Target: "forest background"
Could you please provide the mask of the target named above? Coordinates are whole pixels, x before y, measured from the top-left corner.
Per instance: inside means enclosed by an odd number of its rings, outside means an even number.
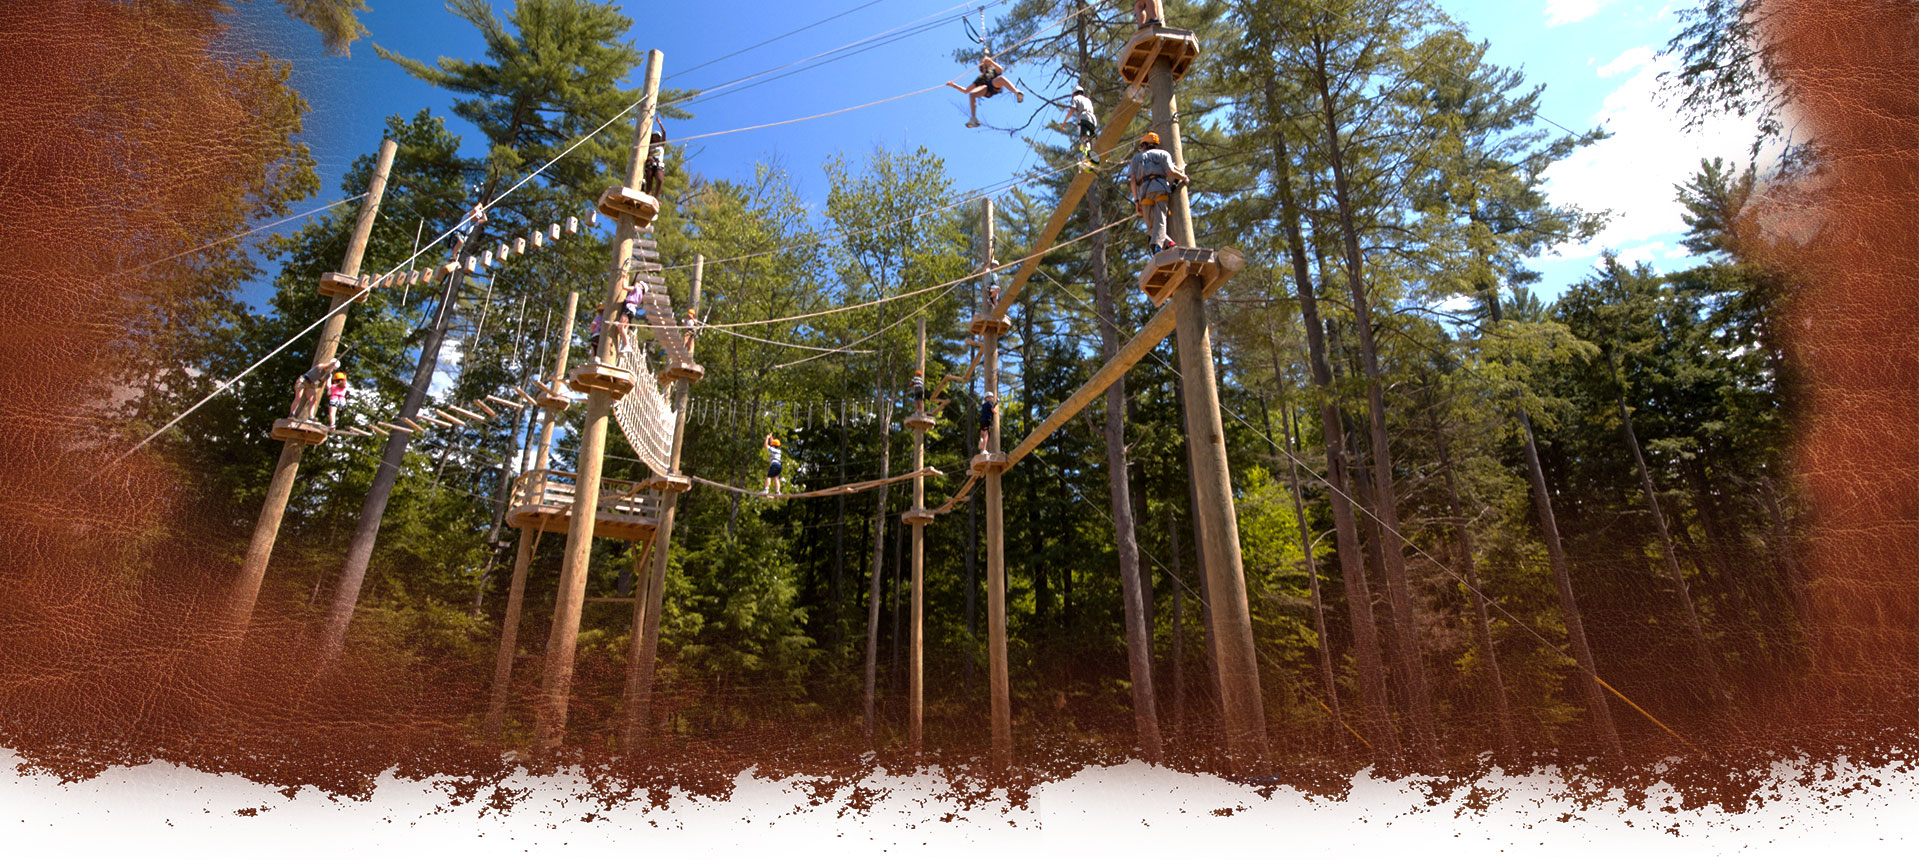
[[[1242,247],[1252,263],[1211,305],[1253,619],[1276,758],[1289,762],[1473,760],[1479,753],[1619,756],[1767,737],[1775,717],[1861,683],[1911,731],[1912,573],[1835,591],[1807,474],[1808,423],[1823,416],[1818,358],[1794,336],[1813,277],[1793,263],[1851,224],[1785,216],[1845,172],[1798,115],[1753,3],[1704,3],[1674,40],[1676,113],[1703,121],[1730,112],[1759,122],[1744,163],[1707,159],[1674,190],[1697,264],[1667,272],[1613,256],[1547,290],[1534,263],[1544,249],[1601,236],[1610,214],[1547,193],[1548,169],[1604,143],[1605,132],[1545,120],[1538,82],[1488,61],[1486,44],[1427,2],[1169,3],[1169,19],[1200,32],[1204,59],[1179,86],[1201,243]],[[100,13],[219,82],[122,108],[174,123],[93,161],[103,169],[163,153],[229,179],[132,212],[106,240],[143,285],[97,298],[120,326],[69,350],[85,381],[29,378],[93,404],[88,432],[29,440],[28,487],[117,486],[124,495],[63,532],[114,576],[65,587],[137,612],[77,622],[82,629],[153,635],[196,588],[217,590],[237,566],[275,455],[262,429],[282,412],[307,346],[282,351],[104,480],[90,468],[184,412],[325,311],[311,285],[341,257],[351,207],[335,208],[261,244],[194,245],[364,189],[372,155],[357,158],[323,191],[285,63],[230,54],[229,8],[187,2],[156,23],[114,6]],[[1143,684],[1171,756],[1205,760],[1215,715],[1171,342],[1083,419],[1069,423],[1007,480],[1009,630],[1017,733],[1024,749],[1135,750]],[[679,743],[852,738],[860,732],[863,663],[878,662],[876,742],[897,749],[904,731],[902,491],[776,504],[702,487],[684,497],[670,570],[654,723]],[[811,205],[777,159],[735,179],[708,178],[676,147],[657,233],[672,293],[684,298],[692,255],[704,254],[707,319],[726,324],[820,311],[963,278],[978,268],[979,215],[954,167],[922,146],[849,150],[824,164],[825,205]],[[478,725],[512,551],[501,521],[504,479],[527,467],[531,424],[430,433],[408,452],[347,637],[349,725],[452,738]],[[643,40],[618,8],[570,0],[525,0],[509,10],[456,2],[488,49],[455,59],[387,57],[448,93],[385,121],[400,150],[366,268],[383,272],[451,228],[479,188],[501,189],[630,103]],[[802,488],[898,474],[912,442],[899,428],[913,327],[894,326],[918,301],[746,331],[813,350],[706,334],[685,462],[693,473],[739,487],[757,483],[761,434],[782,433]],[[443,308],[434,290],[378,291],[350,317],[344,343],[357,392],[348,425],[392,414],[435,327],[448,333],[430,394],[448,403],[528,385],[559,338],[580,334],[585,319],[557,319],[567,289],[593,293],[608,254],[591,235],[476,277]],[[1142,257],[1134,224],[1052,251],[1012,314],[1001,419],[1012,438],[1038,423],[1147,313],[1130,284]],[[344,437],[309,453],[261,602],[264,673],[300,673],[300,644],[322,625],[379,449]],[[983,548],[973,505],[927,530],[929,746],[964,749],[984,743]],[[988,28],[1030,77],[1084,82],[1103,106],[1118,100],[1112,52],[1132,28],[1119,10],[1027,1],[997,9]],[[614,178],[630,130],[616,123],[490,212],[495,238],[565,219]],[[588,605],[571,743],[587,750],[612,746],[629,631],[622,604]],[[1056,134],[1029,129],[1028,175],[995,186],[999,258],[1022,257],[1072,169]],[[536,552],[508,740],[524,737],[561,540]],[[927,302],[930,379],[969,365],[963,324],[979,287],[967,280]],[[929,462],[955,476],[971,446],[978,382],[959,384],[929,443]],[[190,704],[163,715],[16,722],[9,730],[87,733],[190,722]],[[1147,597],[1149,678],[1129,673],[1121,590],[1132,576]],[[599,543],[588,593],[631,594],[630,546]],[[1123,188],[1101,180],[1066,232],[1078,237],[1124,215]],[[348,2],[286,3],[343,48],[355,34]],[[1912,361],[1878,381],[1895,392],[1886,421],[1910,415]],[[1846,638],[1883,637],[1841,655],[1822,636],[1836,606],[1849,607]],[[369,711],[364,696],[411,688],[433,694]],[[1859,451],[1910,477],[1908,447]],[[641,477],[639,463],[615,458],[610,475]],[[246,285],[272,285],[256,308]]]

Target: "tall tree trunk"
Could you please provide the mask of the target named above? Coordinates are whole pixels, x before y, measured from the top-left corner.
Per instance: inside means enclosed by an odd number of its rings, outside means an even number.
[[[881,580],[884,557],[884,539],[888,485],[882,484],[876,491],[876,508],[874,517],[863,697],[863,728],[866,740],[872,744],[875,732],[875,695],[877,652],[881,601]],[[884,392],[889,391],[883,361],[876,363],[875,379],[876,389],[875,409],[878,441],[881,451],[881,478],[890,477],[890,418],[888,400]]]
[[[1459,490],[1450,451],[1449,438],[1430,400],[1427,409],[1452,513],[1459,523],[1456,532],[1458,544],[1457,561],[1475,612],[1475,639],[1484,667],[1486,684],[1494,699],[1500,752],[1510,759],[1517,751],[1517,742],[1509,702],[1492,637],[1488,602],[1478,580],[1472,537],[1471,520]]]
[[[1377,550],[1385,568],[1388,599],[1397,639],[1394,653],[1406,691],[1418,762],[1429,766],[1437,761],[1437,747],[1429,689],[1417,635],[1417,626],[1401,544],[1402,531],[1393,484],[1390,444],[1386,426],[1383,388],[1372,331],[1369,303],[1362,275],[1362,258],[1345,168],[1336,110],[1330,91],[1323,43],[1315,38],[1315,84],[1321,99],[1329,164],[1333,175],[1337,219],[1344,245],[1347,280],[1352,297],[1359,353],[1367,379],[1375,510],[1384,537]]]
[[[1171,568],[1173,612],[1172,629],[1171,656],[1174,691],[1174,735],[1182,742],[1186,741],[1187,692],[1185,680],[1184,654],[1185,620],[1184,597],[1186,586],[1182,573],[1182,556],[1176,519],[1170,509],[1167,515],[1167,532],[1169,539]]]
[[[326,622],[321,648],[323,662],[331,664],[341,651],[377,539],[379,529],[413,434],[407,431],[389,434],[380,460],[361,509]],[[422,342],[415,372],[398,413],[401,418],[414,418],[424,402],[438,363],[442,343],[454,316],[453,305],[465,278],[465,267],[457,267],[449,277],[434,317]],[[478,243],[481,230],[476,226],[459,245],[455,258],[462,261]],[[490,196],[491,188],[482,193],[483,200]]]
[[[966,503],[965,566],[965,619],[966,641],[965,681],[970,692],[975,681],[977,638],[976,617],[976,597],[978,592],[977,563],[979,549],[978,534],[978,509],[970,498]],[[969,458],[974,451],[979,432],[976,423],[977,407],[970,406],[962,409],[963,434],[962,438],[963,460]]]
[[[1364,573],[1358,531],[1347,480],[1346,447],[1337,404],[1332,371],[1308,263],[1299,210],[1292,187],[1292,164],[1283,125],[1272,123],[1275,186],[1282,205],[1282,219],[1308,347],[1311,375],[1318,394],[1321,430],[1327,460],[1325,478],[1329,492],[1329,507],[1335,522],[1336,548],[1347,602],[1366,741],[1384,756],[1388,765],[1397,765],[1401,752],[1391,724],[1381,653],[1371,602],[1372,598]],[[1278,115],[1278,105],[1270,81],[1267,93],[1270,115]]]
[[[1668,526],[1659,502],[1657,492],[1638,440],[1629,408],[1623,394],[1618,399],[1623,439],[1632,454],[1649,514],[1655,526],[1668,578],[1675,590],[1693,649],[1697,667],[1708,686],[1709,695],[1716,708],[1725,708],[1731,699],[1710,648],[1679,562]]]
[[[836,509],[832,589],[833,610],[832,615],[834,644],[838,646],[845,641],[845,550],[847,499],[844,494],[836,497]],[[838,485],[847,484],[846,464],[848,455],[847,403],[842,399],[841,403],[838,442]]]
[[[1709,554],[1731,605],[1734,627],[1747,639],[1748,661],[1763,663],[1768,650],[1757,625],[1753,608],[1744,587],[1737,574],[1742,568],[1726,539],[1726,534],[1705,465],[1697,458],[1682,468],[1695,495],[1697,520],[1701,526]]]
[[[1332,642],[1328,634],[1319,571],[1313,555],[1311,529],[1304,510],[1295,441],[1296,425],[1292,407],[1287,403],[1283,392],[1282,405],[1285,419],[1283,452],[1289,468],[1289,488],[1301,540],[1303,571],[1308,579],[1323,690],[1334,722],[1331,733],[1336,751],[1343,756],[1346,752],[1345,720],[1334,672]],[[1283,379],[1276,346],[1273,353],[1276,382]]]

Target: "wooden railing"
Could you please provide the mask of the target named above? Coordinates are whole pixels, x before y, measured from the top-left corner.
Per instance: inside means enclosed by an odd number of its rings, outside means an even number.
[[[570,509],[574,502],[577,477],[575,473],[552,470],[531,470],[517,477],[512,492],[512,506],[516,508],[529,507],[552,508],[555,512]],[[601,479],[600,495],[596,519],[635,522],[656,520],[660,511],[660,498],[657,492],[641,490],[639,482],[619,479]]]

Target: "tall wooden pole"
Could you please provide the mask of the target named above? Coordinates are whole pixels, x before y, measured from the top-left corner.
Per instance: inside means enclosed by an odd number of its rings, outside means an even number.
[[[669,483],[663,491],[651,560],[651,569],[642,594],[636,594],[634,634],[629,653],[629,668],[624,697],[626,705],[626,723],[622,738],[623,750],[630,753],[636,750],[647,736],[651,722],[651,702],[669,551],[676,518],[678,484]],[[684,378],[678,378],[674,390],[675,426],[670,449],[669,467],[674,478],[680,475],[690,382]],[[695,255],[688,307],[697,311],[701,300],[704,265],[704,255]],[[678,332],[664,331],[665,336],[678,336]]]
[[[537,530],[521,529],[515,563],[511,579],[492,685],[488,712],[484,725],[484,736],[491,739],[499,736],[510,691],[513,661],[517,650],[517,632],[523,605],[525,583],[538,534]],[[572,322],[576,317],[579,293],[570,290],[559,334],[559,343],[552,375],[556,387],[566,370],[573,331]],[[542,425],[538,452],[532,468],[536,473],[549,467],[552,436],[561,409],[548,408]]]
[[[1244,579],[1236,515],[1219,405],[1216,375],[1201,281],[1190,277],[1169,299],[1174,306],[1191,476],[1196,503],[1195,515],[1202,537],[1200,548],[1216,645],[1215,668],[1222,703],[1227,750],[1234,768],[1244,773],[1265,768],[1268,752],[1265,718]],[[1176,165],[1186,164],[1174,106],[1172,61],[1161,55],[1149,70],[1153,126]],[[1196,247],[1187,188],[1180,186],[1173,192],[1168,220],[1169,234],[1179,246]]]
[[[1011,712],[1008,664],[1002,480],[1001,473],[990,464],[986,468],[985,493],[987,542],[987,593],[992,753],[991,762],[996,769],[1009,767],[1012,757]],[[995,396],[997,402],[999,363],[999,329],[997,323],[983,331],[983,396]],[[986,269],[994,258],[994,207],[991,197],[982,199],[982,270]],[[991,423],[987,428],[989,453],[1001,454],[1001,430],[1000,411],[996,406]],[[993,302],[984,302],[985,313],[993,314]]]
[[[603,382],[587,384],[587,406],[580,438],[574,501],[542,681],[541,698],[536,709],[535,746],[539,752],[554,749],[564,736],[579,625],[598,503],[609,414],[614,394]],[[630,153],[628,183],[637,189],[642,183],[644,162],[656,109],[664,54],[654,49],[647,56],[644,92],[635,127],[635,142]],[[614,251],[607,289],[601,307],[603,321],[611,322],[611,310],[621,302],[627,283],[637,232],[634,217],[625,211],[616,216]],[[596,349],[581,371],[607,364],[618,336],[611,324],[605,324]],[[577,374],[570,384],[593,378]]]
[[[250,619],[306,445],[297,441],[286,441],[276,465],[240,575],[231,593],[229,619],[235,627],[243,630]],[[357,278],[397,149],[396,141],[382,140],[366,194],[362,199],[340,270],[341,274]],[[351,299],[347,294],[335,293],[332,298],[328,317],[322,326],[312,365],[318,368],[335,357],[347,317],[341,307]]]
[[[916,517],[911,521],[911,571],[909,717],[909,746],[912,753],[918,756],[923,750],[923,733],[924,669],[923,632],[924,604],[923,568],[924,562],[924,523],[920,516],[925,507],[924,478],[920,473],[925,467],[925,427],[916,426],[915,431],[913,494],[912,507]],[[924,316],[917,321],[918,346],[916,367],[924,390],[926,355],[926,325]],[[924,410],[924,402],[916,404],[916,413]]]

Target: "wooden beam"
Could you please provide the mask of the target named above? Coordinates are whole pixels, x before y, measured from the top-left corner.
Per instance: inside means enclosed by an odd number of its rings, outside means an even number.
[[[482,411],[490,418],[498,418],[500,414],[488,406],[484,397],[473,399],[473,405]]]
[[[406,417],[401,417],[396,420],[409,428],[410,432],[418,434],[427,432],[426,428]]]
[[[522,410],[526,408],[527,404],[510,400],[492,395],[486,395],[485,399],[503,407],[518,410]]]
[[[447,410],[478,423],[485,423],[488,419],[488,417],[455,405],[448,405]]]
[[[1085,383],[1064,401],[1008,454],[1008,469],[1034,450],[1048,436],[1064,425],[1095,400],[1102,396],[1108,388],[1170,334],[1175,329],[1176,315],[1171,305],[1166,305],[1153,315],[1142,329]]]

